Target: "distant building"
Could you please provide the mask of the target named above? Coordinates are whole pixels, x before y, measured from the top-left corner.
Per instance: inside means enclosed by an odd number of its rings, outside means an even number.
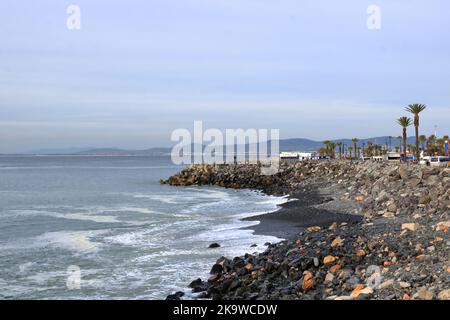
[[[294,152],[283,152],[281,153],[280,154],[280,161],[285,162],[295,162],[299,161],[299,157],[298,153]]]
[[[280,160],[286,162],[295,162],[299,161],[315,159],[317,157],[317,153],[315,152],[284,152],[280,153]]]
[[[390,161],[400,161],[402,157],[400,153],[398,152],[388,152],[387,155],[387,160]]]

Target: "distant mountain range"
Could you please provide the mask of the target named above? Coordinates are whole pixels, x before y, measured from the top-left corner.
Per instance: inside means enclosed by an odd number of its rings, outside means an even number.
[[[121,155],[138,156],[146,156],[165,155],[170,154],[172,148],[166,147],[152,148],[141,150],[129,150],[114,148],[88,148],[47,149],[36,150],[27,154],[64,155],[108,155],[117,156]],[[293,138],[291,139],[284,139],[280,140],[280,151],[316,151],[324,146],[322,141],[318,141],[301,138]],[[381,145],[389,144],[389,136],[382,136],[365,139],[359,139],[358,146],[366,145],[370,142]],[[336,140],[330,140],[336,143],[341,142],[347,146],[353,146],[351,139],[338,139]],[[393,148],[399,145],[399,140],[395,137],[391,137],[391,144]],[[415,137],[408,137],[407,144],[415,144]]]

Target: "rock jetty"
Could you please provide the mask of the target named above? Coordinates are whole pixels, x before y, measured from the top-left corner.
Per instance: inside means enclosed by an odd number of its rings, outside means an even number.
[[[317,299],[341,300],[364,299],[398,299],[409,300],[450,299],[450,241],[448,237],[450,198],[450,168],[435,168],[416,165],[382,162],[353,162],[337,161],[308,161],[291,164],[282,164],[278,173],[270,176],[261,175],[261,168],[257,165],[192,165],[161,183],[181,186],[190,185],[213,185],[231,188],[247,188],[259,190],[275,195],[297,194],[306,188],[333,188],[340,200],[352,201],[358,205],[361,222],[356,224],[332,223],[328,226],[311,225],[292,239],[275,244],[269,244],[264,252],[232,258],[221,257],[212,268],[210,279],[198,279],[191,284],[193,292],[200,292],[198,298],[227,299]]]

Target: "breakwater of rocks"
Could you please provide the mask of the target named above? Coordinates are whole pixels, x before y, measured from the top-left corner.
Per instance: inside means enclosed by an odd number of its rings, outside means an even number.
[[[222,257],[212,266],[210,279],[197,279],[191,283],[192,290],[199,293],[199,298],[228,299],[396,299],[450,299],[450,241],[448,237],[450,198],[450,169],[384,162],[378,163],[370,162],[327,161],[321,162],[306,161],[292,164],[282,164],[278,173],[269,176],[261,175],[261,168],[257,165],[193,165],[162,182],[174,185],[213,185],[232,188],[252,188],[276,195],[300,193],[308,188],[334,188],[339,200],[355,202],[362,222],[354,224],[335,222],[325,226],[311,225],[299,233],[292,239],[269,245],[263,253],[232,258]],[[332,205],[327,209],[334,211]],[[175,297],[183,296],[179,292]]]

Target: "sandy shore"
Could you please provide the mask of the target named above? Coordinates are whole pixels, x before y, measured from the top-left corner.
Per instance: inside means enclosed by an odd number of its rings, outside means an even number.
[[[258,225],[246,228],[254,230],[255,234],[273,236],[284,239],[293,239],[306,228],[313,225],[323,227],[328,226],[335,222],[340,223],[344,222],[350,224],[361,222],[361,209],[355,201],[341,200],[341,192],[335,188],[329,187],[321,187],[316,185],[308,188],[292,192],[289,197],[289,201],[280,205],[280,209],[274,212],[242,219],[248,221],[261,221]]]

